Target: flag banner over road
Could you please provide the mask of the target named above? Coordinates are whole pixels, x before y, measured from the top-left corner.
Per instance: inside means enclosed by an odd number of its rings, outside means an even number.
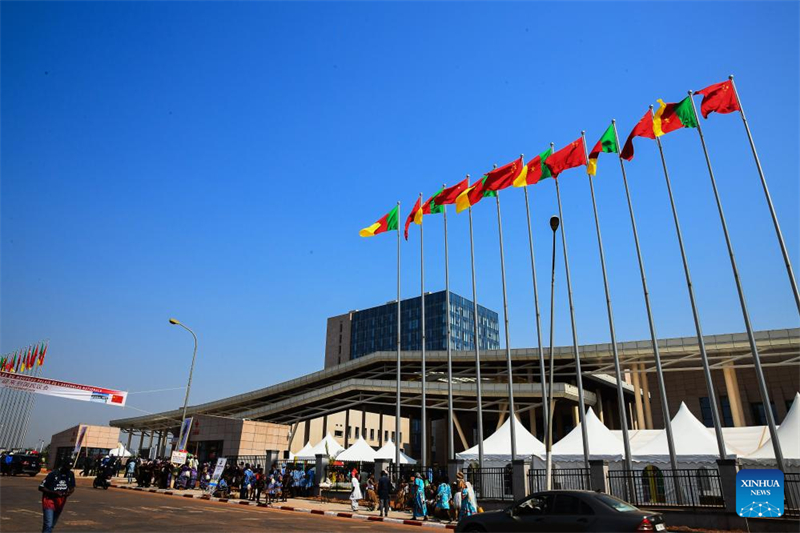
[[[109,405],[124,407],[128,392],[121,391],[43,378],[33,377],[29,375],[15,374],[0,371],[0,387],[75,400],[87,401]]]

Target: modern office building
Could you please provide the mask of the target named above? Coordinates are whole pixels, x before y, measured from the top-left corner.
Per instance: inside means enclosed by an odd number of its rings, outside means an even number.
[[[328,319],[326,339],[325,368],[380,351],[396,351],[397,333],[397,306],[394,300],[383,305],[363,310],[354,311]],[[472,351],[475,346],[474,323],[474,307],[472,301],[450,291],[451,348],[458,351]],[[425,294],[425,348],[431,351],[447,350],[446,291]],[[421,296],[401,301],[401,351],[420,351],[422,346],[421,323]],[[479,327],[478,345],[481,350],[499,350],[499,320],[496,312],[479,305],[478,310]]]

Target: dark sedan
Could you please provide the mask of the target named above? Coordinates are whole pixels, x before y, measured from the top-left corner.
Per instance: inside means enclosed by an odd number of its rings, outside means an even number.
[[[456,532],[513,532],[517,531],[578,532],[605,532],[666,531],[662,514],[643,511],[626,502],[610,495],[588,491],[570,491],[564,490],[535,493],[504,510],[481,513],[462,519],[456,528]]]

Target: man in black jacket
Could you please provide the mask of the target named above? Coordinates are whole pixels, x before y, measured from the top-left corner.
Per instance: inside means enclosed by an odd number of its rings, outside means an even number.
[[[377,492],[379,500],[379,506],[378,508],[379,514],[385,517],[388,516],[390,492],[391,492],[391,483],[387,473],[385,470],[381,472],[381,476],[377,484]]]

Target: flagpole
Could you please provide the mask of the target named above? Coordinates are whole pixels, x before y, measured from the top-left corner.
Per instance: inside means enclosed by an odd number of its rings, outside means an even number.
[[[677,462],[671,423],[671,418],[664,380],[659,347],[649,295],[644,266],[640,246],[637,227],[627,180],[623,157],[618,153],[621,170],[631,221],[637,256],[642,283],[644,299],[647,313],[655,362],[657,379],[658,380],[661,402],[671,466],[673,470],[677,470]],[[616,145],[619,146],[619,139],[615,120],[612,120]],[[626,437],[626,455],[630,456],[629,443]],[[627,433],[627,417],[623,417],[623,427]],[[617,381],[622,379],[617,368]]]
[[[611,299],[605,260],[604,251],[593,183],[593,176],[587,172],[593,208],[602,274],[607,307],[607,311],[615,372],[619,414],[620,418],[625,456],[625,466],[627,470],[632,471],[632,463],[624,397],[620,364]],[[581,131],[585,154],[588,162],[588,156],[585,138],[585,131]],[[639,395],[642,391],[634,389],[634,394]]]
[[[455,459],[454,435],[453,426],[453,400],[452,377],[452,356],[451,333],[450,299],[449,276],[449,259],[448,242],[446,205],[443,205],[444,237],[445,267],[446,303],[446,321],[447,343],[447,361],[448,383],[448,415],[447,413],[448,427],[447,435],[448,439],[448,460]],[[441,186],[444,190],[445,185]],[[475,341],[477,343],[477,334]]]
[[[549,353],[549,394],[548,417],[546,423],[547,430],[545,434],[546,443],[546,490],[552,490],[552,447],[553,443],[552,428],[552,424],[555,401],[553,392],[554,380],[554,355],[553,351],[554,339],[554,306],[555,284],[556,242],[556,233],[560,221],[558,217],[553,216],[550,220],[550,225],[553,235],[551,277],[550,320]]]
[[[421,363],[422,385],[422,401],[421,412],[422,424],[421,432],[422,446],[421,460],[422,466],[427,468],[428,464],[427,459],[427,418],[426,409],[427,405],[426,388],[426,383],[427,375],[426,371],[425,322],[425,302],[424,279],[424,259],[423,228],[424,216],[422,216],[420,222],[420,258],[421,280]],[[420,193],[420,208],[422,208],[422,193]]]
[[[561,222],[561,232],[562,242],[565,264],[566,280],[567,284],[574,352],[574,357],[576,369],[576,380],[579,394],[578,398],[584,461],[584,466],[588,471],[589,467],[589,446],[587,429],[585,421],[585,410],[584,393],[580,361],[579,348],[576,326],[569,265],[566,240],[564,219],[562,209],[558,179],[554,176],[556,188],[559,213],[559,218]],[[551,143],[551,150],[554,150],[554,143]]]
[[[21,441],[23,445],[26,438],[29,430],[30,416],[32,411],[35,406],[36,395],[32,393],[29,393],[30,395],[24,419],[23,430]],[[38,378],[41,372],[41,368],[37,366],[34,371],[34,377]]]
[[[725,448],[724,437],[722,432],[716,396],[709,365],[699,315],[696,304],[693,286],[685,250],[677,212],[672,191],[671,185],[660,136],[655,136],[660,155],[670,202],[678,241],[682,259],[688,292],[695,324],[698,343],[711,410],[720,459],[727,459]],[[651,116],[653,113],[653,106],[650,105]]]
[[[483,468],[484,461],[483,446],[483,424],[482,401],[479,337],[479,323],[477,297],[475,263],[472,211],[471,206],[468,208],[469,214],[470,250],[473,293],[473,311],[475,340],[474,344],[475,348],[476,381],[477,421],[477,431],[479,463],[479,470]]]
[[[7,436],[7,445],[13,449],[17,441],[17,436],[20,423],[21,412],[20,409],[24,402],[25,396],[27,393],[23,391],[17,391],[17,394],[13,398],[13,404],[11,405],[10,418],[11,422],[10,427],[10,431]],[[24,375],[25,371],[20,372]],[[25,353],[22,357],[26,357]]]
[[[499,191],[496,191],[497,219],[498,223],[501,273],[504,315],[505,340],[506,348],[506,356],[508,379],[508,397],[510,420],[511,460],[516,460],[516,433],[515,429],[516,423],[516,413],[514,401],[513,386],[513,377],[511,353],[507,296],[504,257],[504,251]]]
[[[781,250],[798,311],[800,314],[800,295],[798,292],[798,287],[783,236],[760,161],[743,107],[733,77],[735,76],[731,75],[729,77],[748,138],[763,188]]]
[[[766,384],[747,306],[736,261],[735,256],[717,186],[696,108],[693,99],[693,91],[689,90],[688,93],[697,126],[697,131],[701,142],[722,227],[728,251],[733,275],[746,328],[759,389],[767,420],[777,465],[780,470],[784,471],[783,457],[771,406],[769,394]]]
[[[528,229],[532,276],[534,295],[535,317],[537,335],[542,401],[543,431],[545,435],[547,434],[548,420],[548,408],[546,376],[544,355],[542,343],[541,326],[541,320],[535,260],[532,231],[528,193],[528,187],[524,186],[524,194]],[[531,431],[535,434],[536,428],[532,426]]]
[[[400,251],[401,240],[399,219],[400,207],[400,203],[398,200],[397,205],[398,218],[397,229],[397,310],[396,365],[396,419],[395,424],[396,430],[395,434],[396,438],[396,443],[395,466],[397,472],[398,480],[400,475],[401,421],[401,314],[400,291],[401,286],[400,271],[401,260],[400,262]]]

